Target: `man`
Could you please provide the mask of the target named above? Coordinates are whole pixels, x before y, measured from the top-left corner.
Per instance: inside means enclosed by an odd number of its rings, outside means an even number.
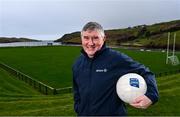
[[[136,108],[142,108],[144,109],[157,102],[158,98],[158,92],[156,82],[153,73],[149,71],[149,69],[139,63],[134,61],[130,58],[122,53],[118,52],[106,47],[105,42],[106,38],[105,37],[104,31],[101,25],[95,22],[88,22],[83,28],[81,32],[82,49],[82,53],[73,66],[73,79],[74,101],[74,108],[78,115],[83,116],[87,115],[91,116],[98,115],[109,115],[113,116],[118,115],[127,115],[126,108],[124,102],[117,96],[116,89],[116,84],[119,77],[127,73],[137,73],[142,76],[145,80],[147,84],[147,92],[145,95],[141,96],[134,100],[134,102],[130,105]]]

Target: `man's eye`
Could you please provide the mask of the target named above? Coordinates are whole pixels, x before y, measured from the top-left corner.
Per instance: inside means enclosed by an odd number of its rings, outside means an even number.
[[[90,38],[88,36],[84,36],[84,39],[88,40]]]
[[[100,39],[97,37],[93,37],[93,39],[98,40],[96,39]]]

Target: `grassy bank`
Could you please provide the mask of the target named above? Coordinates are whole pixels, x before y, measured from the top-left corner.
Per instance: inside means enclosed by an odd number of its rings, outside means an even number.
[[[12,115],[21,116],[27,116],[31,115],[35,116],[46,115],[74,115],[73,109],[72,105],[73,106],[72,94],[65,94],[53,96],[46,96],[39,93],[34,90],[26,84],[23,82],[16,79],[5,71],[1,69],[0,70],[0,116],[14,116]]]

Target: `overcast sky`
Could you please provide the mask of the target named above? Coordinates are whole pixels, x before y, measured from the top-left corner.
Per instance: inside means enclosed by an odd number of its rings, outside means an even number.
[[[180,19],[180,0],[0,0],[0,37],[25,37],[43,40],[54,40],[61,37],[64,34],[82,30],[83,25],[89,21],[95,21],[100,23],[105,29],[124,28],[131,27],[136,25],[149,24]]]

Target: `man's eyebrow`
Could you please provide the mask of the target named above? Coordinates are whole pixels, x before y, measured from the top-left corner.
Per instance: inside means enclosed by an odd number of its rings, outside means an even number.
[[[98,36],[94,36],[94,38],[100,38]]]

